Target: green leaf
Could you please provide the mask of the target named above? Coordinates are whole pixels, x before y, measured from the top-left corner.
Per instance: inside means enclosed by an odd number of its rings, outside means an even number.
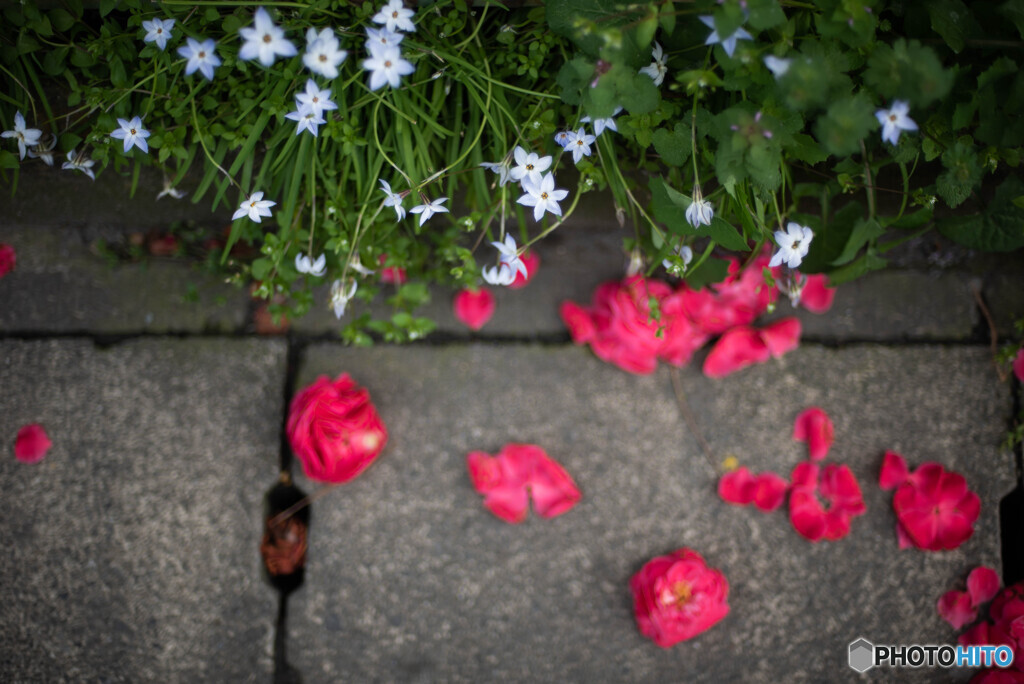
[[[876,92],[887,100],[898,99],[909,100],[913,107],[925,107],[933,102],[946,96],[953,85],[953,73],[944,69],[938,57],[932,49],[922,45],[917,40],[907,41],[901,37],[891,46],[884,43],[877,43],[868,60],[868,67],[864,73],[864,82]]]
[[[594,71],[594,65],[583,57],[576,57],[570,61],[565,63],[561,68],[556,79],[556,83],[561,89],[560,97],[566,104],[579,105],[582,100],[582,91],[589,84],[589,80]]]
[[[830,263],[833,265],[838,266],[848,263],[854,259],[864,244],[883,235],[885,231],[876,220],[862,220],[856,223],[852,232],[842,253]]]
[[[101,17],[105,17],[112,11],[117,7],[118,1],[116,0],[100,0],[99,4],[100,8],[100,13]]]
[[[64,9],[57,8],[50,11],[49,13],[49,17],[53,27],[62,32],[66,31],[74,25],[75,21],[74,17]]]
[[[1013,22],[1022,38],[1024,38],[1024,0],[1008,0],[999,7],[999,12]]]
[[[701,289],[707,285],[721,282],[725,280],[728,275],[729,261],[712,258],[707,260],[697,268],[686,274],[685,281],[692,289]]]
[[[785,151],[793,158],[804,162],[812,166],[820,163],[824,161],[828,158],[828,154],[822,149],[822,145],[811,136],[803,133],[799,133],[792,136],[792,143],[786,146]]]
[[[15,169],[19,167],[19,161],[18,156],[7,150],[0,150],[0,169]]]
[[[825,116],[820,118],[815,127],[816,136],[828,152],[841,157],[859,151],[860,143],[878,124],[872,103],[863,93],[853,96],[847,97],[837,101],[829,107]]]
[[[786,21],[786,16],[776,0],[748,0],[747,7],[749,14],[749,24],[753,29],[762,30],[772,28]]]
[[[665,163],[674,166],[681,166],[685,164],[690,156],[692,148],[692,140],[691,131],[684,123],[680,122],[675,125],[674,129],[660,128],[654,131],[652,139],[655,149]]]
[[[800,268],[801,272],[812,273],[830,272],[830,264],[841,255],[847,244],[857,222],[862,219],[863,209],[857,202],[851,202],[837,211],[829,223],[816,227],[812,216],[801,220],[794,218],[797,222],[812,228],[814,235],[810,245],[808,254],[804,259]]]
[[[862,276],[871,271],[883,269],[887,264],[887,260],[873,253],[869,252],[864,254],[861,258],[852,263],[828,272],[828,278],[830,286],[835,286],[853,280]]]
[[[936,183],[936,188],[938,193],[950,207],[956,207],[969,197],[972,190],[981,180],[982,168],[975,150],[972,146],[962,141],[958,141],[955,145],[946,150],[942,157],[942,163],[947,170],[939,176]]]
[[[256,280],[263,280],[270,272],[272,268],[272,263],[269,259],[260,257],[252,262],[251,269],[252,277]]]
[[[952,217],[939,222],[937,226],[941,234],[958,243],[974,249],[989,251],[1011,251],[1024,247],[1024,209],[1016,204],[1015,200],[1024,194],[1024,182],[1015,176],[1010,176],[997,188],[992,201],[982,213],[969,216]]]
[[[736,228],[720,217],[714,216],[711,223],[708,227],[708,232],[713,240],[727,249],[738,251],[749,251],[750,248],[743,236],[739,234]]]
[[[965,38],[980,30],[969,9],[961,0],[927,0],[926,7],[931,20],[931,26],[945,41],[955,54],[961,52],[965,45]]]
[[[671,232],[683,234],[696,234],[685,219],[685,206],[684,201],[689,199],[666,185],[660,177],[652,177],[649,184],[652,195],[652,210],[656,219],[667,226]]]
[[[60,47],[48,52],[44,58],[42,64],[42,69],[47,75],[56,76],[60,74],[65,70],[68,51],[68,47]]]
[[[932,207],[926,207],[906,215],[897,220],[891,220],[883,219],[882,224],[889,228],[904,230],[913,230],[919,228],[929,222],[932,218],[934,213]]]

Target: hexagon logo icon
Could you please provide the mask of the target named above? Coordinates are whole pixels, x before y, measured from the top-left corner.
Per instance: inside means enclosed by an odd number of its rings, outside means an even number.
[[[857,640],[849,644],[849,666],[856,671],[862,673],[873,667],[874,645],[863,638],[858,638]]]

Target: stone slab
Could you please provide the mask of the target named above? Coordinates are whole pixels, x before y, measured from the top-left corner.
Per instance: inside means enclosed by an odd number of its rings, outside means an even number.
[[[716,477],[679,415],[666,369],[645,377],[629,375],[599,361],[584,349],[557,346],[481,344],[360,349],[324,344],[307,349],[299,373],[300,387],[321,375],[348,373],[367,387],[390,431],[390,443],[371,469],[314,504],[307,581],[290,602],[289,653],[305,682],[520,682],[601,681],[670,682],[891,681],[891,671],[859,677],[846,666],[847,645],[862,636],[876,643],[953,643],[956,635],[935,611],[936,600],[980,563],[999,567],[997,501],[1012,488],[1011,455],[997,451],[1011,408],[1010,390],[995,379],[984,348],[856,345],[834,350],[807,344],[782,359],[715,381],[691,367],[681,373],[692,410],[717,455],[731,454],[755,470],[772,469],[785,475],[806,456],[806,447],[790,439],[794,416],[812,403],[824,407],[835,421],[836,441],[830,460],[849,463],[863,488],[868,510],[841,542],[811,544],[796,534],[783,510],[770,514],[729,506],[716,497]],[[642,637],[634,627],[628,581],[646,560],[686,545],[698,551],[729,578],[731,613],[722,623],[691,641],[664,651]],[[932,458],[964,474],[984,503],[975,536],[956,551],[939,553],[898,550],[890,496],[875,485],[884,450],[901,450],[913,465]],[[487,513],[469,481],[464,456],[476,448],[493,453],[509,441],[536,442],[564,464],[584,492],[581,504],[560,518],[509,525]],[[900,671],[908,681],[967,681],[969,672]]]
[[[4,506],[0,507],[0,587],[0,680],[7,682],[269,682],[276,594],[260,577],[259,541],[262,530],[262,495],[276,479],[286,354],[282,342],[262,340],[201,339],[197,340],[137,340],[98,350],[88,340],[0,341],[0,438],[4,444],[0,467]],[[49,454],[38,464],[24,465],[13,459],[16,430],[30,422],[42,422],[54,444]]]
[[[4,225],[0,222],[0,241],[13,245],[17,255],[17,267],[0,280],[0,333],[77,333],[102,334],[227,332],[241,330],[246,323],[250,299],[243,290],[225,283],[222,277],[200,269],[199,265],[183,259],[148,257],[145,262],[110,264],[95,254],[78,230],[41,225]]]

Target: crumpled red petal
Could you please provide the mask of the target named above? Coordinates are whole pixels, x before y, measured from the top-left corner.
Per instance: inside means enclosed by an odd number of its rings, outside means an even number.
[[[980,566],[971,571],[966,582],[968,593],[974,606],[978,606],[994,598],[999,590],[1000,584],[1000,580],[998,575],[994,569],[984,566]]]
[[[718,484],[718,494],[727,503],[744,506],[753,502],[755,497],[757,487],[755,478],[746,467],[741,467],[721,475]]]
[[[768,472],[758,475],[755,481],[756,486],[753,504],[759,509],[765,512],[773,511],[780,507],[784,501],[789,485],[787,481],[776,473]]]
[[[705,360],[703,371],[706,376],[714,378],[721,378],[754,364],[766,361],[771,357],[771,352],[758,331],[748,327],[737,327],[729,330],[721,336]]]
[[[778,358],[791,351],[795,350],[799,345],[801,326],[799,319],[793,317],[780,320],[763,328],[760,332],[761,337],[772,357]]]
[[[903,484],[909,478],[909,471],[908,466],[904,458],[899,454],[891,450],[885,452],[879,478],[879,486],[884,492],[895,488]]]
[[[467,466],[472,484],[479,494],[484,495],[484,506],[499,518],[513,524],[519,523],[526,519],[531,495],[537,515],[546,518],[555,517],[569,511],[581,498],[581,494],[568,472],[537,445],[512,443],[506,445],[495,457],[479,451],[470,452],[467,456]]]
[[[52,443],[43,426],[37,423],[33,423],[21,427],[16,436],[14,452],[17,460],[23,463],[30,464],[38,462],[42,460],[52,445]]]
[[[834,426],[828,415],[820,407],[809,407],[798,415],[794,423],[793,440],[808,443],[810,458],[815,461],[822,460],[827,454],[834,442]]]
[[[488,288],[482,288],[475,291],[468,289],[464,289],[457,293],[453,300],[453,313],[461,322],[474,331],[480,330],[491,318],[495,310],[495,298]]]
[[[965,592],[953,590],[942,595],[937,604],[937,609],[941,617],[949,623],[954,629],[958,629],[974,621],[977,617],[977,608],[972,604],[970,595]]]
[[[526,286],[534,276],[540,264],[540,259],[536,252],[532,250],[528,250],[519,257],[526,268],[527,275],[524,277],[522,272],[517,270],[515,279],[508,287],[511,289],[519,289]]]
[[[552,518],[560,515],[568,511],[576,505],[581,498],[581,494],[574,481],[565,469],[558,463],[546,455],[535,462],[532,476],[529,482],[529,488],[535,512],[543,518]]]
[[[800,299],[800,305],[813,313],[819,314],[827,312],[832,307],[836,289],[827,287],[825,275],[815,274],[807,277],[802,289]]]

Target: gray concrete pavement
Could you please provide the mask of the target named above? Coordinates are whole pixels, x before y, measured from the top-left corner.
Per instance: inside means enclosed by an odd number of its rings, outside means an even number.
[[[21,342],[0,341],[0,435],[5,446],[0,471],[4,493],[0,516],[0,587],[0,680],[7,682],[237,682],[269,680],[275,594],[260,578],[259,542],[263,493],[276,476],[285,348],[281,342],[261,340],[131,341],[103,350],[86,340]],[[39,464],[27,465],[14,461],[11,446],[19,426],[42,422],[54,445]]]

